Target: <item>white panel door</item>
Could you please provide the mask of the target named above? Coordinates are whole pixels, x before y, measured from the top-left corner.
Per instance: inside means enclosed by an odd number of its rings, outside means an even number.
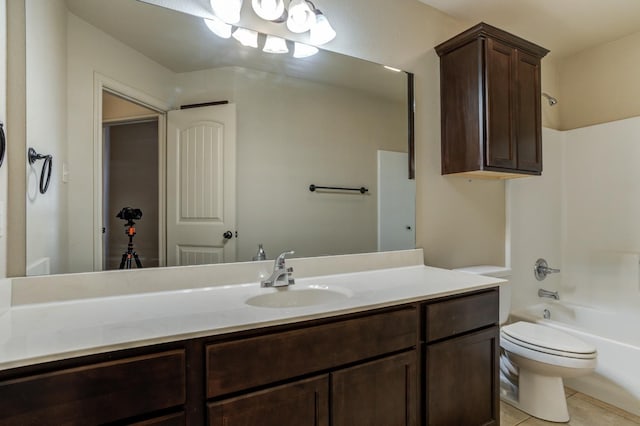
[[[167,138],[167,266],[233,262],[236,258],[236,199],[235,194],[236,150],[235,146],[236,130],[236,110],[234,104],[228,104],[172,111],[168,113]]]
[[[385,251],[409,249],[415,248],[415,180],[408,179],[408,153],[403,153],[378,150],[378,251]]]

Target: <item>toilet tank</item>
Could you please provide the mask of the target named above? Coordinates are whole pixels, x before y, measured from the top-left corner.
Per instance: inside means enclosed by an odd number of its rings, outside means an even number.
[[[500,309],[499,320],[500,324],[503,324],[507,321],[511,307],[511,285],[509,281],[511,274],[511,269],[503,266],[485,265],[477,265],[475,266],[471,266],[453,269],[455,271],[456,271],[505,279],[507,281],[499,284],[499,311]]]

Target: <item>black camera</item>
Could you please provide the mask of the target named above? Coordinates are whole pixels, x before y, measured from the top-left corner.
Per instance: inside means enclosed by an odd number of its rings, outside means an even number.
[[[141,219],[142,215],[142,211],[140,209],[128,207],[125,207],[115,216],[121,219],[130,221],[131,220],[137,220]]]

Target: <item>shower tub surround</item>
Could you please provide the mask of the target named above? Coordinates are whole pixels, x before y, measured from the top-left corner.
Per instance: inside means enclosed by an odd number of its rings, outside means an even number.
[[[544,173],[540,178],[511,181],[507,185],[510,257],[514,311],[533,309],[539,312],[538,303],[548,300],[536,297],[538,288],[559,292],[560,303],[550,302],[551,324],[571,330],[580,338],[595,345],[598,351],[598,366],[595,374],[566,382],[578,391],[640,415],[640,371],[637,366],[640,337],[636,325],[640,320],[640,227],[637,222],[640,214],[640,170],[637,166],[640,159],[640,116],[627,119],[565,131],[543,130]],[[562,270],[541,282],[536,281],[530,269],[538,257],[545,257],[551,265]],[[544,322],[541,311],[534,316]]]

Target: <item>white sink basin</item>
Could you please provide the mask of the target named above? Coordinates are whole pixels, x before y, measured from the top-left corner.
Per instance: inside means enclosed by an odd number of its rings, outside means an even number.
[[[259,307],[274,308],[300,307],[331,303],[343,300],[351,297],[352,293],[350,290],[334,286],[330,287],[317,285],[301,287],[287,287],[276,289],[268,293],[254,296],[246,300],[246,304]]]

